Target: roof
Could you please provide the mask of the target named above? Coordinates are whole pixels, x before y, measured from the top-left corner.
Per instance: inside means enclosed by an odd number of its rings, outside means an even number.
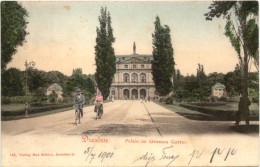
[[[220,88],[224,88],[225,89],[226,88],[225,85],[224,85],[220,83],[216,83],[213,87],[212,85],[212,89]]]
[[[62,91],[63,90],[61,86],[56,83],[53,84],[48,87],[48,91],[49,90]]]
[[[135,57],[149,63],[153,60],[153,55],[147,55],[141,54],[143,55],[136,54],[132,54],[130,55],[116,55],[116,63],[121,63],[134,57]]]

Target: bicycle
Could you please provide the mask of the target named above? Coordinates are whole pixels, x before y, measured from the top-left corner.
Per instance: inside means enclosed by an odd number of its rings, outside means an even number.
[[[79,108],[74,105],[75,111],[75,125],[80,124],[80,113]],[[78,121],[78,122],[77,123],[77,121]]]
[[[96,121],[99,117],[100,120],[102,115],[101,105],[103,105],[99,102],[97,102],[96,107]]]

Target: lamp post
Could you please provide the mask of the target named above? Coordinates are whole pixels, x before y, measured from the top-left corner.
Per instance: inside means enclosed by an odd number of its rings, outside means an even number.
[[[27,59],[25,62],[25,67],[26,81],[26,103],[25,112],[25,116],[28,117],[28,107],[29,109],[28,100],[28,78],[27,69],[31,67],[32,69],[35,65],[35,62],[31,61],[32,62],[27,63]]]

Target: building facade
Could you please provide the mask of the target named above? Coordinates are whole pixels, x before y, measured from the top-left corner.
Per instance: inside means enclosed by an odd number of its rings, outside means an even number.
[[[212,85],[211,96],[215,96],[219,98],[223,97],[227,97],[226,89],[225,85],[224,85],[220,83],[216,83],[213,87]]]
[[[153,60],[153,56],[151,55],[142,55],[136,54],[135,48],[135,44],[134,43],[133,50],[133,54],[129,55],[117,55],[116,58],[116,72],[114,76],[110,91],[110,97],[112,97],[116,99],[132,99],[149,98],[147,97],[154,98],[155,98],[159,95],[157,95],[153,79],[151,66],[151,61]]]
[[[63,90],[61,86],[56,83],[55,83],[51,85],[47,88],[46,95],[48,96],[49,95],[54,91],[57,95],[57,100],[62,101],[63,100],[62,93],[63,95]]]

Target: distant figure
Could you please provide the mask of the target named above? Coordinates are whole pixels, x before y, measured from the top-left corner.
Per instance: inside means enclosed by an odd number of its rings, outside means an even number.
[[[148,96],[148,102],[150,102],[150,96]]]
[[[247,96],[244,96],[240,97],[240,98],[238,111],[236,117],[236,125],[239,125],[239,122],[242,120],[240,119],[245,120],[247,127],[249,124],[249,107],[251,104],[251,103]]]
[[[113,103],[114,101],[114,96],[112,94],[112,98],[111,99]]]

